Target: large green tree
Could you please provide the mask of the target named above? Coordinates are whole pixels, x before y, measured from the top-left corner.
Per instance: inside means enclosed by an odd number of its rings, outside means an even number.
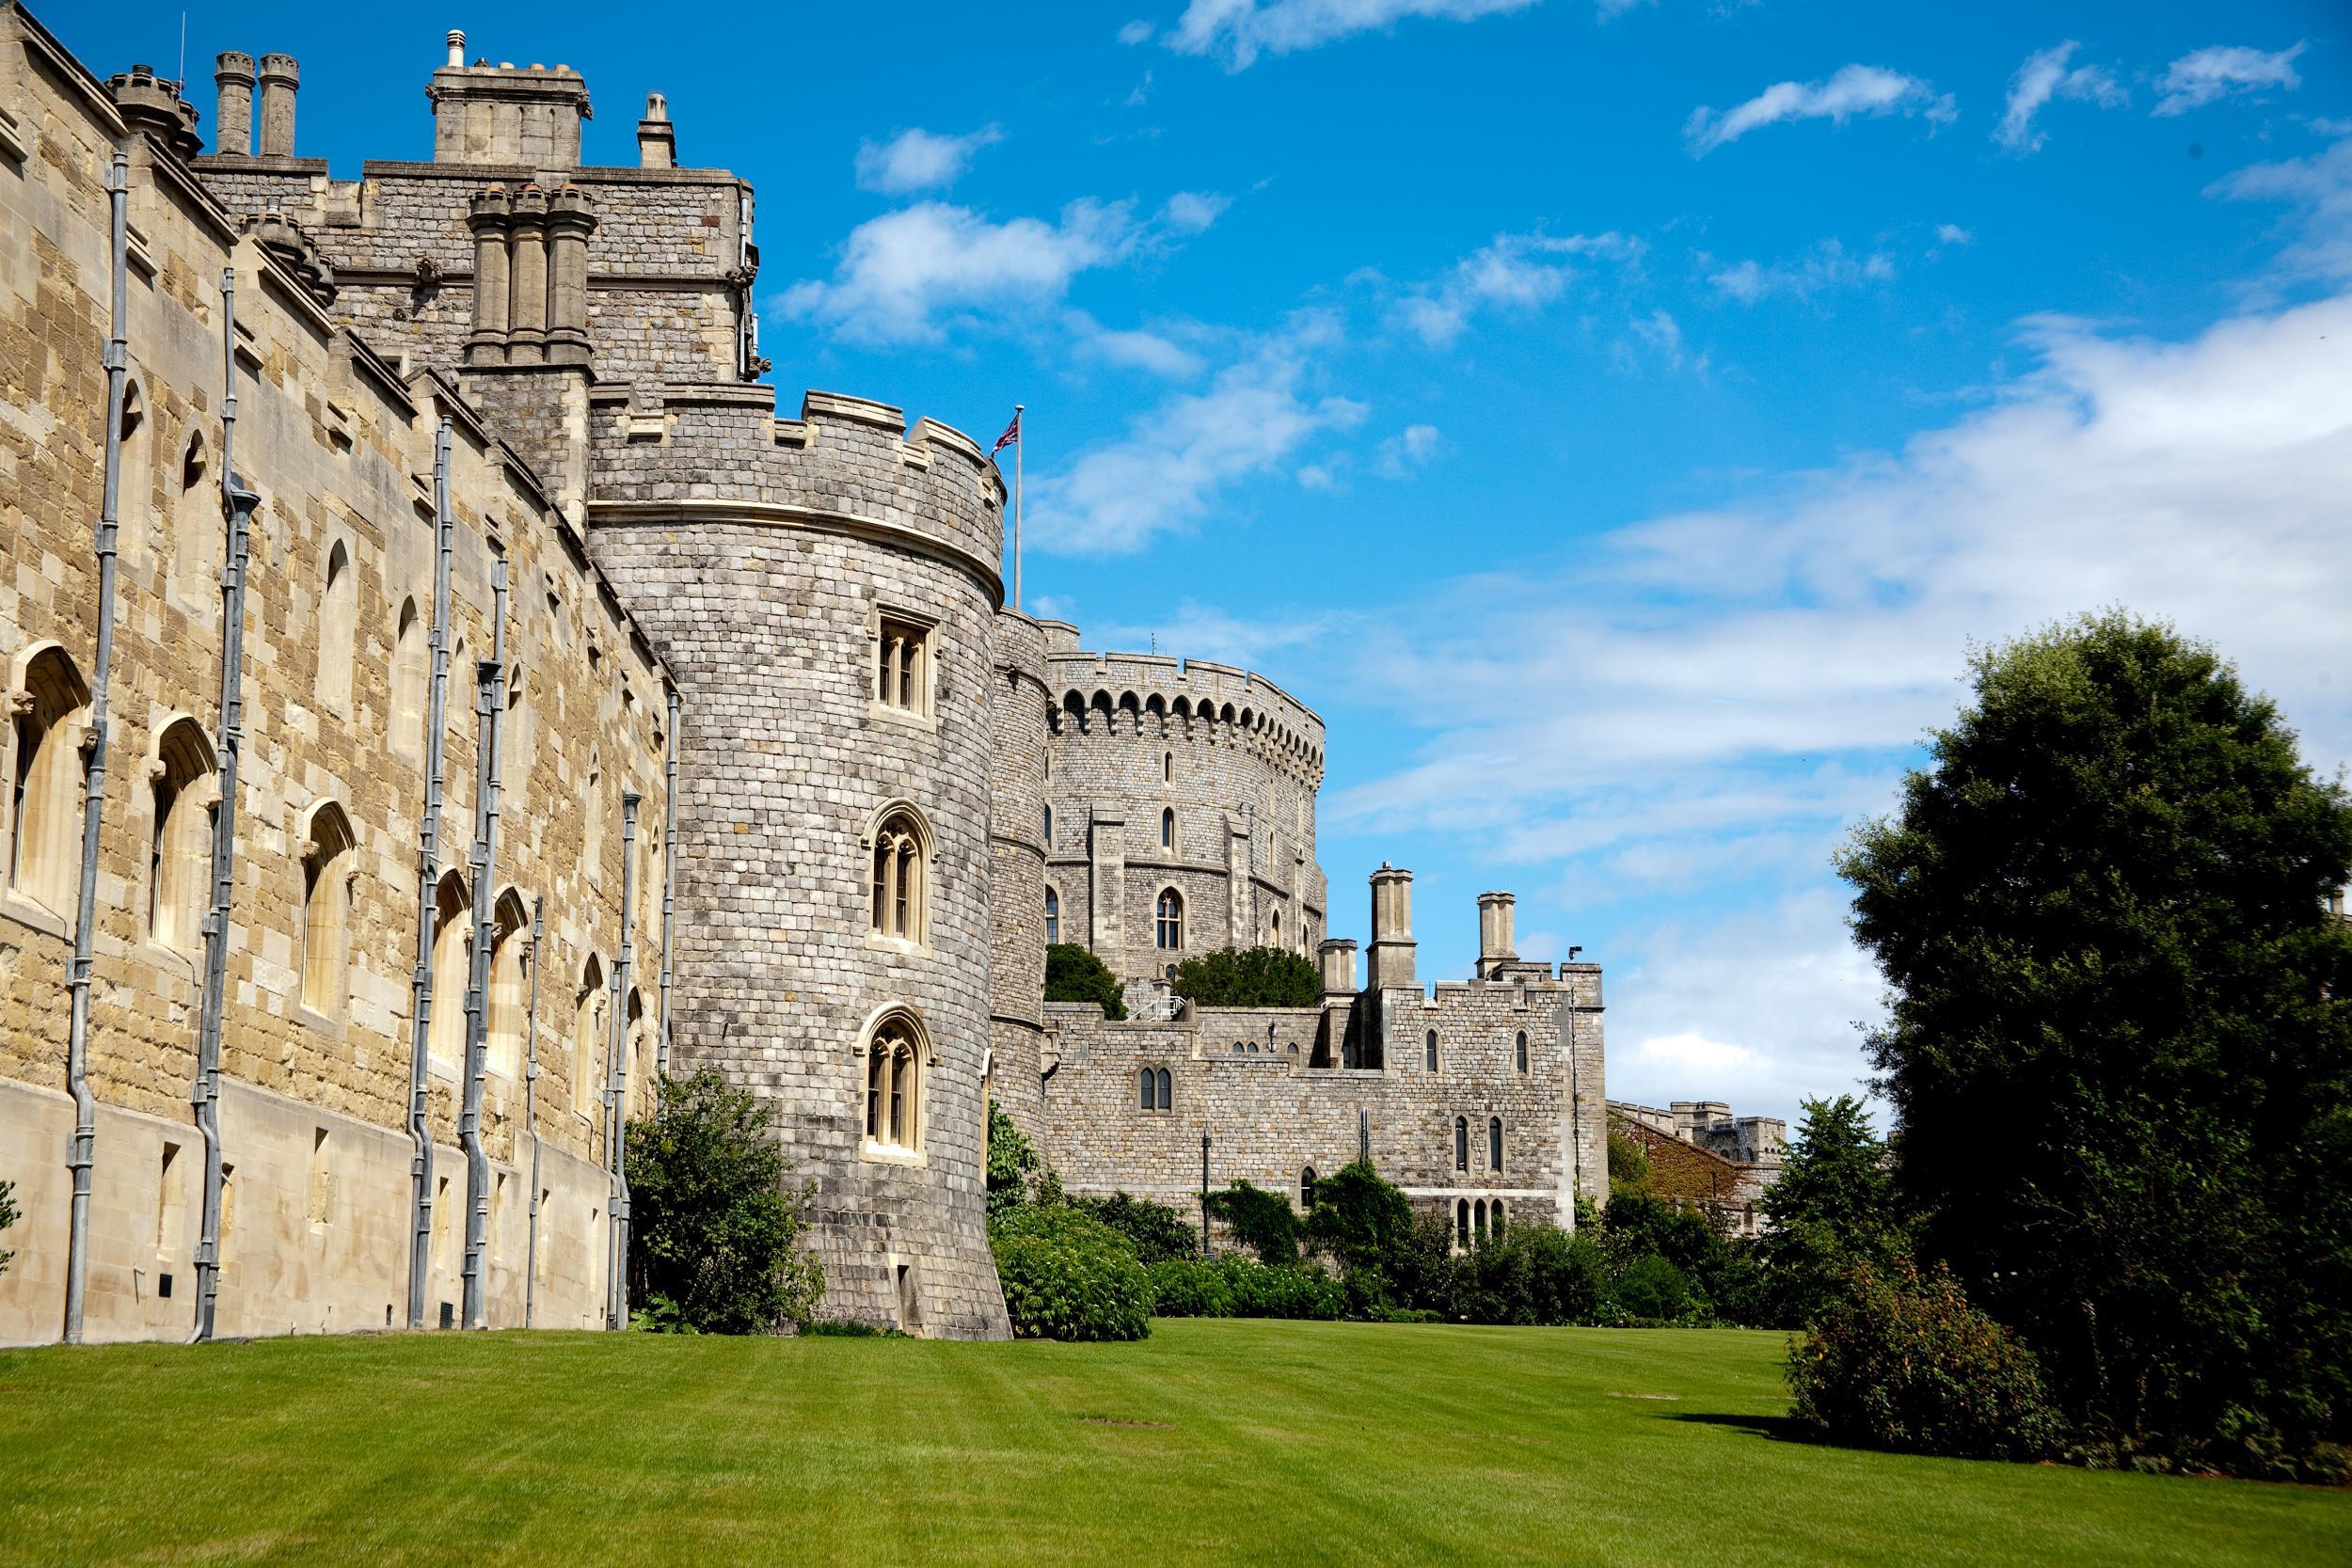
[[[1845,1275],[1856,1262],[1884,1268],[1904,1254],[1908,1241],[1898,1210],[1888,1149],[1870,1123],[1863,1102],[1851,1095],[1804,1101],[1799,1132],[1787,1150],[1781,1175],[1766,1195],[1763,1207],[1772,1227],[1758,1245],[1768,1277],[1772,1312],[1784,1323],[1793,1327],[1810,1321],[1840,1292]]]
[[[1898,813],[1859,829],[1838,863],[1855,891],[1852,926],[1889,982],[1892,1012],[1867,1044],[1897,1113],[1896,1185],[1922,1220],[1928,1251],[1951,1262],[1972,1295],[2040,1351],[2085,1438],[2120,1457],[2291,1475],[2340,1467],[2352,1419],[2352,928],[2326,910],[2352,863],[2352,810],[2341,786],[2312,778],[2279,714],[2208,647],[2118,610],[2047,629],[1973,658],[1973,701],[1931,740],[1931,765],[1906,777]]]
[[[1076,943],[1053,943],[1047,947],[1044,997],[1048,1002],[1094,1003],[1102,1006],[1106,1018],[1115,1022],[1126,1018],[1122,987],[1107,966],[1089,949]]]
[[[1227,946],[1179,963],[1171,987],[1174,994],[1202,1006],[1227,1007],[1301,1007],[1317,1006],[1323,996],[1320,972],[1311,959],[1282,949],[1263,946],[1242,948]]]

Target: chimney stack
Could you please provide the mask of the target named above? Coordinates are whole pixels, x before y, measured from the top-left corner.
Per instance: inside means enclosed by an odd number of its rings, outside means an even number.
[[[1515,946],[1515,895],[1507,892],[1488,892],[1479,896],[1480,954],[1476,972],[1479,978],[1494,978],[1503,963],[1518,960]]]
[[[254,58],[248,54],[233,50],[220,53],[216,57],[215,80],[218,91],[216,114],[215,152],[222,155],[247,156],[252,152],[253,103],[256,78]]]
[[[1411,872],[1385,864],[1371,876],[1373,936],[1368,963],[1367,988],[1375,991],[1396,988],[1416,988],[1415,958],[1417,945],[1411,933]]]
[[[669,168],[676,166],[676,149],[675,128],[668,117],[665,95],[658,91],[648,92],[644,116],[638,125],[637,136],[642,166],[647,168]]]
[[[446,35],[447,50],[446,66],[451,69],[461,69],[464,64],[465,33],[458,29],[451,29]]]
[[[280,53],[262,55],[259,65],[261,94],[259,156],[290,158],[294,155],[295,96],[299,83],[298,65],[294,57]]]
[[[1318,950],[1322,978],[1322,990],[1327,998],[1357,993],[1356,962],[1358,945],[1353,940],[1334,939],[1323,942]]]

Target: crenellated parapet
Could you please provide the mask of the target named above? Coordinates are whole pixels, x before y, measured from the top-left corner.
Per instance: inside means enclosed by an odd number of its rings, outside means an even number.
[[[1194,735],[1224,738],[1294,775],[1310,789],[1318,788],[1323,775],[1325,731],[1322,718],[1264,675],[1232,665],[1151,654],[1091,652],[1077,648],[1078,630],[1065,622],[1043,622],[1049,644],[1048,682],[1054,693],[1056,734]]]
[[[613,523],[706,517],[834,531],[952,562],[980,579],[998,602],[1004,483],[995,466],[969,436],[926,417],[910,428],[899,408],[819,390],[805,393],[799,419],[776,417],[771,388],[756,386],[642,383],[596,389],[591,396],[592,514]]]

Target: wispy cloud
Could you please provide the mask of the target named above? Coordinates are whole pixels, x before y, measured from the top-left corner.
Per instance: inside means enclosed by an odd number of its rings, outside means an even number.
[[[1396,480],[1410,479],[1443,452],[1444,439],[1437,425],[1417,422],[1382,440],[1375,454],[1373,470],[1380,477]]]
[[[1826,119],[1838,127],[1854,118],[1882,118],[1889,115],[1922,116],[1934,124],[1949,123],[1957,115],[1955,100],[1920,78],[1875,66],[1848,64],[1823,82],[1778,82],[1741,104],[1719,113],[1705,105],[1693,110],[1683,130],[1693,156],[1703,156],[1759,128],[1791,119]]]
[[[1702,377],[1710,370],[1710,356],[1707,351],[1691,352],[1683,329],[1674,316],[1664,309],[1654,309],[1645,315],[1630,318],[1627,324],[1627,335],[1613,341],[1611,351],[1612,365],[1620,372],[1636,372],[1654,367],[1672,373],[1688,368]]]
[[[1957,224],[1943,222],[1936,225],[1936,236],[1939,245],[1965,246],[1973,245],[1975,237],[1972,231]]]
[[[890,195],[901,195],[945,187],[961,176],[975,151],[1003,140],[1001,129],[993,124],[961,135],[944,135],[912,127],[882,142],[863,141],[855,159],[857,183],[864,189]]]
[[[1329,345],[1336,325],[1327,317],[1309,315],[1217,374],[1207,390],[1172,397],[1132,421],[1123,436],[1088,451],[1065,470],[1030,481],[1029,536],[1040,549],[1068,554],[1104,556],[1134,552],[1165,533],[1195,525],[1228,484],[1290,467],[1311,437],[1354,428],[1366,415],[1362,404],[1321,390],[1318,354]]]
[[[1231,71],[1246,70],[1263,54],[1281,55],[1310,49],[1363,32],[1387,28],[1401,21],[1416,19],[1469,21],[1527,8],[1538,0],[1192,0],[1163,41],[1181,54],[1219,55]]]
[[[785,316],[813,322],[850,341],[880,344],[937,341],[944,334],[942,317],[1037,307],[1059,300],[1077,273],[1116,263],[1174,238],[1199,233],[1222,209],[1222,198],[1180,192],[1152,219],[1137,219],[1132,203],[1080,200],[1067,205],[1055,222],[1025,216],[998,222],[967,208],[938,202],[919,203],[862,223],[849,235],[833,278],[797,281],[777,298]]]
[[[2207,193],[2232,199],[2281,201],[2294,206],[2300,234],[2282,252],[2274,273],[2290,279],[2352,280],[2352,124],[2337,132],[2339,139],[2311,157],[2253,165],[2216,182]]]
[[[2129,98],[2108,68],[2092,64],[2070,68],[2068,63],[2080,45],[2076,40],[2068,40],[2027,56],[2011,79],[2004,112],[1994,133],[1994,139],[2006,149],[2024,155],[2040,150],[2047,135],[2031,128],[2037,112],[2055,100],[2088,102],[2106,108],[2122,107]]]
[[[1891,259],[1883,254],[1851,255],[1835,238],[1821,241],[1810,254],[1796,261],[1768,265],[1747,259],[1708,272],[1708,280],[1719,294],[1749,305],[1772,296],[1805,298],[1829,291],[1892,281],[1896,268]],[[1701,255],[1702,266],[1713,266],[1713,259]]]
[[[2292,91],[2301,84],[2293,63],[2307,46],[2299,41],[2288,49],[2268,54],[2247,46],[2216,46],[2199,50],[2172,61],[2159,85],[2163,94],[2153,112],[2158,117],[2178,116],[2226,97],[2274,87]]]
[[[1579,276],[1569,261],[1581,256],[1621,261],[1637,260],[1643,251],[1639,243],[1613,231],[1596,235],[1503,234],[1460,261],[1440,277],[1417,286],[1390,306],[1390,321],[1434,348],[1447,348],[1464,333],[1475,313],[1486,309],[1532,310],[1554,302]]]
[[[1078,352],[1085,356],[1120,367],[1140,370],[1173,380],[1190,379],[1205,368],[1201,356],[1162,333],[1142,329],[1105,329],[1085,312],[1073,310],[1065,320]]]

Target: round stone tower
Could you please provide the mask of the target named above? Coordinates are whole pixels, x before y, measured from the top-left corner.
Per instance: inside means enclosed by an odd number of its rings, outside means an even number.
[[[1037,622],[1009,609],[995,616],[994,666],[988,705],[994,750],[991,826],[990,922],[992,930],[990,1093],[1033,1143],[1043,1136],[1043,1112],[1041,1056],[1043,1018],[1044,947],[1048,943],[1044,837],[1045,762],[1051,697],[1045,679],[1045,633]]]
[[[811,392],[798,420],[777,419],[766,387],[643,384],[593,408],[594,475],[588,499],[593,554],[675,671],[684,695],[675,854],[678,884],[674,1036],[675,1069],[711,1066],[768,1100],[798,1176],[816,1181],[815,1240],[827,1272],[823,1311],[936,1336],[1004,1337],[1008,1323],[985,1234],[985,1128],[992,1020],[990,885],[999,850],[990,832],[1000,685],[1043,724],[1036,675],[1010,690],[999,656],[1001,477],[961,433],[862,400]]]

